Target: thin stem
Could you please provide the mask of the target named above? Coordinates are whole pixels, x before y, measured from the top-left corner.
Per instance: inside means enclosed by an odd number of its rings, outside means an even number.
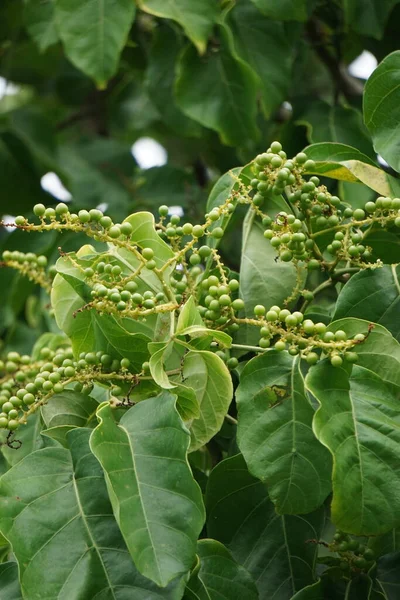
[[[233,344],[232,343],[231,348],[235,349],[251,351],[256,352],[264,352],[268,349],[264,349],[257,346],[245,345],[237,344]]]
[[[237,425],[238,423],[237,419],[228,414],[226,414],[225,417],[226,420],[232,424]]]

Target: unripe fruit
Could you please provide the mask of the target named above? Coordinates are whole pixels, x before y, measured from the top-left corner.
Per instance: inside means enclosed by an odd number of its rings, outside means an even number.
[[[257,316],[262,316],[265,314],[266,310],[264,306],[262,305],[256,305],[254,308],[254,314]]]
[[[41,217],[45,214],[46,208],[43,204],[37,204],[33,207],[33,211],[35,215]]]
[[[198,238],[203,236],[204,234],[204,230],[202,226],[200,225],[195,225],[193,228],[193,233],[192,231],[193,236]]]
[[[314,352],[309,352],[306,356],[306,362],[310,365],[314,365],[318,362],[319,358],[318,354],[317,354]]]
[[[236,311],[243,310],[245,306],[244,302],[242,299],[238,298],[239,299],[235,299],[232,303],[232,308]]]
[[[125,221],[119,226],[121,233],[125,236],[129,236],[132,234],[133,228],[131,224],[129,222]]]
[[[119,225],[114,225],[108,230],[108,234],[111,238],[116,239],[121,236],[121,230]]]
[[[336,354],[332,354],[331,357],[330,361],[333,367],[340,367],[343,363],[343,362],[342,358],[338,355]]]

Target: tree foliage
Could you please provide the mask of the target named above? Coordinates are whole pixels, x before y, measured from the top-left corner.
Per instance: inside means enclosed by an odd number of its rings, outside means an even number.
[[[0,99],[0,192],[2,196],[0,336],[0,596],[12,600],[95,598],[165,600],[323,600],[397,598],[400,513],[400,380],[399,309],[400,169],[398,157],[400,56],[392,29],[400,10],[399,3],[244,0],[136,0],[5,0],[0,7],[0,75],[13,88]],[[149,136],[167,148],[168,163],[141,169],[130,152],[133,141]],[[371,50],[381,62],[364,86],[347,68],[363,49]],[[62,203],[42,188],[42,176],[55,172],[70,193]]]

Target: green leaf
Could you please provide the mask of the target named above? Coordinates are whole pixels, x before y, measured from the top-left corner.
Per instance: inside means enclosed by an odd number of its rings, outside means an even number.
[[[185,303],[181,309],[179,315],[176,328],[176,334],[179,335],[183,330],[193,326],[197,326],[204,327],[204,323],[197,308],[197,306],[194,297],[191,295]]]
[[[362,366],[334,368],[328,361],[322,361],[310,370],[306,380],[307,387],[317,399],[320,405],[314,419],[314,431],[319,440],[331,451],[334,461],[332,481],[333,485],[332,519],[338,529],[358,535],[376,535],[384,533],[400,524],[400,509],[397,499],[400,492],[400,469],[397,458],[400,448],[399,387],[396,394],[392,386],[386,383],[384,371],[380,376]]]
[[[176,393],[178,397],[177,400],[177,408],[180,415],[183,421],[189,421],[200,416],[200,409],[198,401],[194,390],[191,388],[181,383],[177,382],[175,385],[174,393]]]
[[[191,567],[195,557],[196,541],[204,523],[204,512],[200,490],[193,478],[187,460],[187,452],[189,444],[189,433],[182,423],[175,405],[177,398],[168,393],[146,400],[129,409],[117,425],[108,404],[102,405],[98,410],[99,425],[94,431],[91,438],[91,449],[103,467],[115,516],[136,566],[141,573],[161,586],[166,586],[172,579],[187,572]]]
[[[43,360],[40,353],[43,348],[48,348],[53,351],[57,349],[62,347],[64,348],[70,346],[69,341],[67,337],[62,334],[57,334],[48,332],[41,335],[37,340],[32,350],[31,356],[33,361]]]
[[[400,305],[400,267],[392,265],[373,270],[363,270],[353,276],[341,291],[337,300],[334,316],[334,320],[346,317],[356,317],[380,324],[388,329],[396,339],[400,342],[400,321],[399,317]]]
[[[256,104],[257,80],[253,70],[234,53],[231,35],[226,27],[220,25],[219,29],[220,35],[218,48],[207,53],[206,57],[200,57],[194,48],[190,46],[183,53],[180,60],[175,90],[178,105],[185,114],[201,124],[218,132],[224,144],[235,146],[243,146],[248,139],[258,139],[258,132],[256,124]]]
[[[357,364],[377,374],[388,384],[393,387],[396,394],[400,392],[400,373],[400,345],[388,331],[383,326],[375,324],[371,324],[367,321],[361,319],[351,318],[345,318],[336,320],[329,325],[328,330],[335,332],[340,329],[345,331],[348,337],[351,338],[357,334],[362,333],[366,336],[366,340],[362,343],[356,346],[356,351],[358,355],[359,359]]]
[[[363,36],[372,37],[379,39],[382,38],[387,20],[394,6],[398,4],[399,0],[385,0],[382,2],[379,0],[368,0],[367,4],[361,0],[347,0],[343,4],[344,17],[346,25],[355,32]]]
[[[126,42],[135,14],[135,3],[131,0],[118,0],[116,5],[115,0],[57,0],[55,4],[55,17],[59,35],[63,43],[66,54],[73,64],[96,82],[100,88],[105,88],[107,81],[116,73],[120,54]]]
[[[305,393],[303,377],[300,370],[299,359],[284,353],[269,351],[254,358],[248,363],[241,374],[240,384],[236,392],[236,399],[238,407],[238,446],[242,452],[251,473],[267,483],[270,498],[279,514],[295,514],[308,513],[321,506],[331,489],[331,459],[329,453],[317,440],[312,430],[314,411]]]
[[[142,248],[148,247],[154,251],[154,259],[157,265],[157,268],[161,268],[165,262],[174,257],[174,253],[170,246],[163,241],[155,230],[155,220],[152,213],[143,211],[135,213],[126,218],[124,222],[129,222],[132,226],[133,230],[131,236],[131,240],[136,243]],[[133,255],[124,250],[119,250],[118,253],[122,256]],[[111,248],[115,248],[112,244]]]
[[[99,403],[91,396],[76,392],[72,390],[64,390],[64,392],[52,396],[46,404],[41,409],[42,416],[47,429],[43,433],[43,434],[56,440],[65,447],[67,446],[67,433],[72,429],[79,427],[93,427],[97,424],[96,413]]]
[[[400,567],[400,552],[395,552],[387,555],[380,558],[378,563],[376,576],[379,583],[386,594],[387,600],[397,600],[400,589],[399,567]]]
[[[269,500],[266,485],[249,473],[245,462],[241,454],[221,461],[212,471],[209,478],[206,496],[207,516],[207,531],[209,535],[226,545],[237,562],[244,566],[256,580],[261,600],[288,600],[297,591],[314,582],[314,567],[318,547],[308,541],[314,539],[320,539],[324,520],[324,510],[320,509],[312,514],[299,516],[277,515],[273,503]]]
[[[231,336],[226,333],[222,331],[217,330],[209,329],[203,325],[193,325],[180,331],[179,336],[188,335],[193,339],[209,336],[211,337],[222,345],[228,348],[231,346],[232,340]]]
[[[251,0],[266,17],[279,21],[284,20],[306,21],[308,17],[307,8],[307,0],[281,0],[277,2],[274,0]]]
[[[305,151],[308,157],[316,162],[316,167],[308,172],[343,181],[354,182],[361,182],[381,195],[388,196],[394,196],[400,193],[400,184],[396,179],[381,169],[377,167],[371,159],[357,150],[344,144],[334,143],[318,143],[307,147]]]
[[[160,589],[136,571],[113,516],[101,467],[90,451],[88,443],[90,429],[76,429],[67,434],[70,450],[63,448],[45,448],[31,454],[5,474],[1,479],[0,490],[1,513],[0,524],[1,529],[10,542],[19,565],[20,580],[24,598],[30,600],[37,598],[57,598],[64,600],[75,598],[118,597],[123,587],[128,596],[152,600],[163,598],[177,600],[182,597],[181,582],[175,582],[165,590]]]
[[[356,148],[362,153],[375,161],[376,155],[373,149],[369,134],[363,122],[362,115],[359,111],[351,107],[336,106],[332,106],[323,101],[315,101],[308,106],[296,123],[306,125],[308,132],[308,138],[311,143],[335,142],[347,145]]]
[[[217,4],[212,0],[196,0],[196,3],[189,0],[138,0],[139,7],[144,11],[159,17],[174,20],[182,26],[186,34],[196,47],[200,53],[204,53],[206,49],[208,37],[217,19],[218,13]]]
[[[368,80],[364,90],[363,110],[365,123],[371,134],[375,149],[396,171],[400,172],[399,145],[398,139],[400,128],[399,90],[400,80],[400,51],[396,51],[385,58],[379,65]]]
[[[236,50],[239,56],[251,66],[258,77],[258,86],[260,90],[264,115],[269,116],[287,97],[291,76],[291,69],[293,56],[289,42],[283,23],[274,22],[263,16],[257,8],[247,0],[239,0],[229,14],[228,22],[232,30]]]
[[[208,539],[204,539],[198,542],[198,554],[200,562],[199,568],[192,575],[187,585],[184,598],[190,600],[218,600],[225,598],[231,600],[242,600],[244,597],[247,600],[258,600],[259,597],[256,586],[252,578],[246,570],[234,560],[227,549],[220,543],[214,540]]]
[[[18,448],[9,446],[3,443],[1,445],[1,452],[10,466],[14,466],[26,456],[36,450],[40,449],[43,445],[43,439],[40,434],[42,427],[40,419],[40,414],[37,412],[30,415],[25,425],[19,428],[18,432],[12,438],[21,442],[21,446]],[[0,442],[5,442],[6,432],[3,430],[0,435]]]
[[[192,421],[191,428],[191,438],[190,451],[192,452],[205,445],[221,428],[233,396],[233,388],[230,374],[225,364],[219,356],[212,352],[206,351],[189,351],[185,357],[183,369],[184,384],[194,390],[200,409],[200,416]]]
[[[24,20],[25,26],[29,34],[38,46],[39,50],[43,52],[50,46],[58,42],[58,35],[54,18],[54,0],[25,0],[24,11]]]
[[[245,302],[246,316],[250,318],[254,316],[253,310],[255,305],[260,304],[264,305],[267,309],[274,305],[281,306],[285,300],[291,295],[296,285],[297,276],[295,267],[292,263],[274,262],[277,254],[275,249],[266,241],[263,234],[264,228],[261,223],[257,220],[253,211],[249,211],[243,223],[242,253],[240,271],[240,294]]]
[[[18,578],[18,566],[16,562],[3,562],[5,563],[0,564],[0,598],[7,600],[22,600],[22,596]]]
[[[325,600],[324,592],[322,583],[321,579],[315,583],[302,589],[293,596],[291,600]]]
[[[164,367],[164,362],[167,360],[171,353],[173,348],[173,343],[169,342],[152,342],[148,345],[151,356],[149,363],[151,375],[158,386],[164,389],[173,389],[175,386],[169,379]]]
[[[202,132],[201,126],[187,116],[177,107],[174,96],[175,68],[182,48],[180,40],[173,28],[159,24],[154,34],[146,76],[146,87],[153,102],[162,116],[162,122],[181,136],[192,136],[199,137]],[[160,173],[167,173],[173,168],[169,165],[165,165]],[[165,196],[165,186],[160,192]],[[164,203],[165,198],[156,205]],[[148,177],[148,169],[144,175]],[[174,204],[180,204],[179,200]]]

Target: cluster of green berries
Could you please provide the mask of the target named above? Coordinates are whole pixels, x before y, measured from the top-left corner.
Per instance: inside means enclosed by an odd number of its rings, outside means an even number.
[[[253,164],[253,171],[254,177],[251,181],[251,186],[255,192],[252,201],[254,205],[260,208],[264,205],[266,197],[271,193],[278,195],[282,194],[286,186],[292,186],[296,184],[300,181],[300,177],[304,170],[312,170],[315,166],[314,161],[308,159],[304,153],[299,153],[293,160],[288,160],[287,156],[279,142],[275,141],[271,145],[266,152],[257,156]]]
[[[269,217],[265,216],[262,221],[263,226],[268,228],[264,232],[264,237],[269,240],[271,244],[277,251],[281,260],[285,262],[289,262],[294,259],[298,260],[307,261],[308,268],[311,270],[320,267],[319,261],[313,258],[314,241],[306,236],[302,230],[303,226],[302,222],[292,214],[288,214],[285,212],[280,212],[276,217],[274,221]]]
[[[327,247],[327,252],[339,258],[339,260],[345,260],[350,259],[353,264],[362,263],[370,260],[372,255],[370,247],[366,246],[362,243],[365,234],[359,229],[354,229],[349,231],[347,236],[341,231],[337,231],[334,236],[334,240]]]
[[[47,257],[43,255],[37,255],[31,252],[25,253],[18,251],[13,251],[5,250],[2,254],[2,259],[5,266],[11,267],[17,270],[34,282],[39,284],[50,292],[51,282],[56,273],[56,269],[54,265],[50,266],[47,270]]]
[[[331,551],[336,552],[340,555],[340,567],[342,571],[347,572],[351,569],[362,570],[367,570],[374,564],[376,557],[374,551],[350,536],[342,532],[338,531],[334,536],[334,540],[330,547]]]
[[[184,236],[190,236],[197,239],[201,238],[206,234],[219,240],[224,234],[224,230],[220,227],[212,227],[213,223],[226,214],[231,213],[235,210],[235,204],[233,200],[225,205],[211,211],[205,215],[206,223],[203,225],[198,224],[194,225],[189,222],[181,224],[179,215],[174,214],[170,216],[168,223],[165,220],[169,213],[169,207],[165,205],[160,206],[158,210],[160,217],[159,227],[161,227],[158,231],[161,236],[168,239],[181,238]]]
[[[128,358],[115,359],[101,351],[95,352],[81,353],[76,361],[70,347],[54,350],[46,347],[41,349],[39,359],[35,361],[28,355],[21,355],[16,352],[9,352],[4,360],[0,361],[0,428],[12,431],[16,430],[20,424],[26,422],[26,415],[28,411],[32,412],[32,405],[39,405],[53,395],[63,392],[66,386],[70,389],[88,394],[93,390],[93,381],[104,375],[104,381],[108,383],[115,373],[125,378],[130,368],[130,362]],[[122,393],[118,386],[114,386],[112,391],[115,396]]]
[[[242,299],[238,298],[233,299],[232,295],[238,291],[239,287],[239,282],[235,279],[231,279],[224,284],[216,275],[211,275],[201,282],[201,286],[203,293],[198,309],[202,318],[218,326],[226,324],[234,314],[244,309],[244,303]],[[232,332],[236,330],[235,324],[228,326],[227,331]]]
[[[237,358],[235,357],[231,357],[228,351],[220,349],[218,343],[214,342],[212,342],[211,347],[211,351],[214,351],[217,356],[225,363],[229,370],[233,370],[238,366],[239,362]]]
[[[366,203],[364,209],[355,209],[353,212],[352,209],[345,209],[346,216],[351,217],[356,221],[361,221],[372,215],[375,217],[389,217],[394,220],[394,224],[398,227],[400,227],[400,198],[381,197],[383,196],[377,198],[374,202],[370,201]]]
[[[288,200],[299,209],[299,217],[303,220],[306,215],[310,217],[316,229],[324,229],[338,225],[340,221],[341,211],[339,208],[341,203],[340,199],[329,192],[325,186],[320,184],[320,180],[317,176],[313,176],[307,181],[302,180],[297,188],[288,194]]]
[[[77,213],[70,213],[68,206],[64,203],[58,203],[55,208],[50,207],[46,208],[43,204],[36,204],[33,209],[34,214],[39,217],[42,223],[59,221],[57,222],[73,225],[89,225],[94,231],[113,239],[117,239],[121,237],[130,238],[133,230],[132,225],[127,221],[115,224],[111,218],[98,209],[85,210],[81,210]],[[17,216],[14,223],[19,226],[24,226],[28,224],[26,218],[22,216]]]
[[[262,305],[255,305],[254,314],[260,323],[260,333],[259,346],[263,349],[269,348],[274,341],[273,347],[279,351],[287,350],[293,357],[299,354],[312,366],[320,360],[320,354],[314,351],[314,347],[328,355],[332,366],[339,367],[343,364],[343,360],[352,363],[357,362],[358,356],[353,348],[365,340],[365,334],[357,334],[352,339],[348,339],[347,335],[342,329],[335,332],[327,331],[327,326],[321,322],[315,323],[310,319],[305,319],[304,314],[298,311],[291,312],[287,309],[282,309],[278,306],[273,306],[268,310]],[[275,337],[280,338],[274,342]]]

